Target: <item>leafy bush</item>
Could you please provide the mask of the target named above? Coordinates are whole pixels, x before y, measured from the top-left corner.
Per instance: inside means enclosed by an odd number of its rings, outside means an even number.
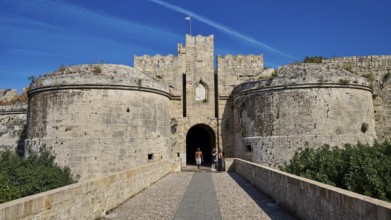
[[[382,82],[385,83],[386,83],[391,76],[391,73],[389,72],[385,74],[384,74],[382,78]]]
[[[27,158],[21,158],[9,151],[6,151],[1,154],[0,159],[0,203],[38,193],[46,191],[63,186],[74,183],[72,176],[68,167],[61,168],[56,164],[54,162],[55,157],[45,150],[39,153],[33,153]]]
[[[376,80],[376,76],[374,74],[370,73],[366,74],[364,74],[363,77],[367,79],[371,82],[372,82]]]
[[[312,57],[306,56],[303,61],[305,63],[322,63],[323,59],[325,59],[324,57],[320,56],[316,56]]]
[[[291,160],[279,168],[282,170],[297,175],[358,193],[387,201],[391,201],[391,146],[390,142],[376,143],[372,146],[359,143],[354,146],[347,144],[342,148],[330,148],[327,144],[317,149],[309,148],[299,149]]]
[[[93,72],[94,74],[98,74],[102,73],[102,71],[101,67],[97,66],[94,66]]]
[[[345,85],[349,84],[349,80],[345,79],[341,79],[339,80],[340,84]]]
[[[369,125],[368,123],[364,122],[363,122],[361,126],[361,132],[365,133],[368,129]]]

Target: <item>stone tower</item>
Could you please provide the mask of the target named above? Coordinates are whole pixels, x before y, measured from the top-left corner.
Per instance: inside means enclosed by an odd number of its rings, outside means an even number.
[[[172,143],[172,156],[181,158],[182,162],[185,164],[194,160],[194,152],[199,146],[204,153],[206,161],[210,161],[210,152],[216,146],[218,129],[216,112],[217,103],[214,68],[214,36],[194,36],[186,35],[186,45],[178,44],[178,49],[177,56],[170,55],[166,56],[157,55],[152,57],[147,55],[134,57],[134,64],[135,68],[160,81],[169,85],[171,96],[171,121]]]
[[[194,152],[198,146],[204,153],[204,158],[208,163],[211,159],[211,152],[213,148],[222,148],[228,156],[233,156],[233,152],[229,147],[233,142],[232,137],[233,129],[232,131],[233,120],[232,109],[225,107],[231,104],[229,97],[233,88],[243,82],[251,79],[256,75],[263,71],[263,55],[257,56],[253,55],[245,56],[241,55],[237,56],[228,55],[224,57],[218,55],[217,62],[218,68],[215,68],[214,61],[214,36],[194,36],[186,35],[186,45],[178,44],[178,49],[177,56],[170,55],[166,56],[157,55],[153,56],[144,55],[134,57],[134,64],[135,68],[156,79],[169,85],[171,97],[171,108],[172,156],[181,158],[183,164],[194,162]]]

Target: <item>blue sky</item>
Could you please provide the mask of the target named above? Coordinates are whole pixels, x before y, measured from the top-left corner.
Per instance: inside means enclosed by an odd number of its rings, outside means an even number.
[[[253,0],[112,0],[0,0],[0,89],[13,88],[20,90],[29,85],[29,76],[37,76],[54,71],[62,65],[71,65],[100,62],[122,64],[133,66],[133,55],[176,54],[177,44],[185,41],[185,34],[189,32],[189,22],[184,19],[188,13],[192,15],[192,35],[215,35],[215,55],[238,54],[264,54],[265,65],[273,68],[300,60],[307,56],[322,56],[326,57],[339,56],[391,55],[391,0],[331,0],[325,1],[311,0],[275,0],[271,1]]]

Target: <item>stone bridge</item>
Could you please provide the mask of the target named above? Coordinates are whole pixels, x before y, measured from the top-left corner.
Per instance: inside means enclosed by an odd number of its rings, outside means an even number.
[[[261,193],[247,181],[237,174],[233,172],[212,173],[209,168],[205,167],[200,173],[196,171],[196,167],[192,168],[180,173],[171,173],[147,189],[133,197],[123,204],[108,213],[103,219],[173,219],[177,220],[184,219],[196,220],[203,219],[267,219],[297,219],[280,208],[273,200]]]
[[[172,162],[164,161],[154,163],[111,175],[74,184],[31,196],[8,202],[0,205],[0,219],[138,219],[306,219],[374,219],[387,220],[391,219],[391,203],[382,201],[333,187],[239,159],[227,159],[227,166],[230,172],[217,173],[211,172],[206,167],[200,172],[195,172],[190,168],[181,172],[173,172],[175,167]]]

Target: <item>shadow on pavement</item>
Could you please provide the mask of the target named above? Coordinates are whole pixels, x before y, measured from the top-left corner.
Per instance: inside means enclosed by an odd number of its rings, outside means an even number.
[[[247,193],[256,203],[271,219],[296,219],[294,220],[299,219],[293,215],[286,210],[282,209],[275,201],[261,192],[250,183],[242,177],[236,173],[234,172],[228,172],[228,175]]]

